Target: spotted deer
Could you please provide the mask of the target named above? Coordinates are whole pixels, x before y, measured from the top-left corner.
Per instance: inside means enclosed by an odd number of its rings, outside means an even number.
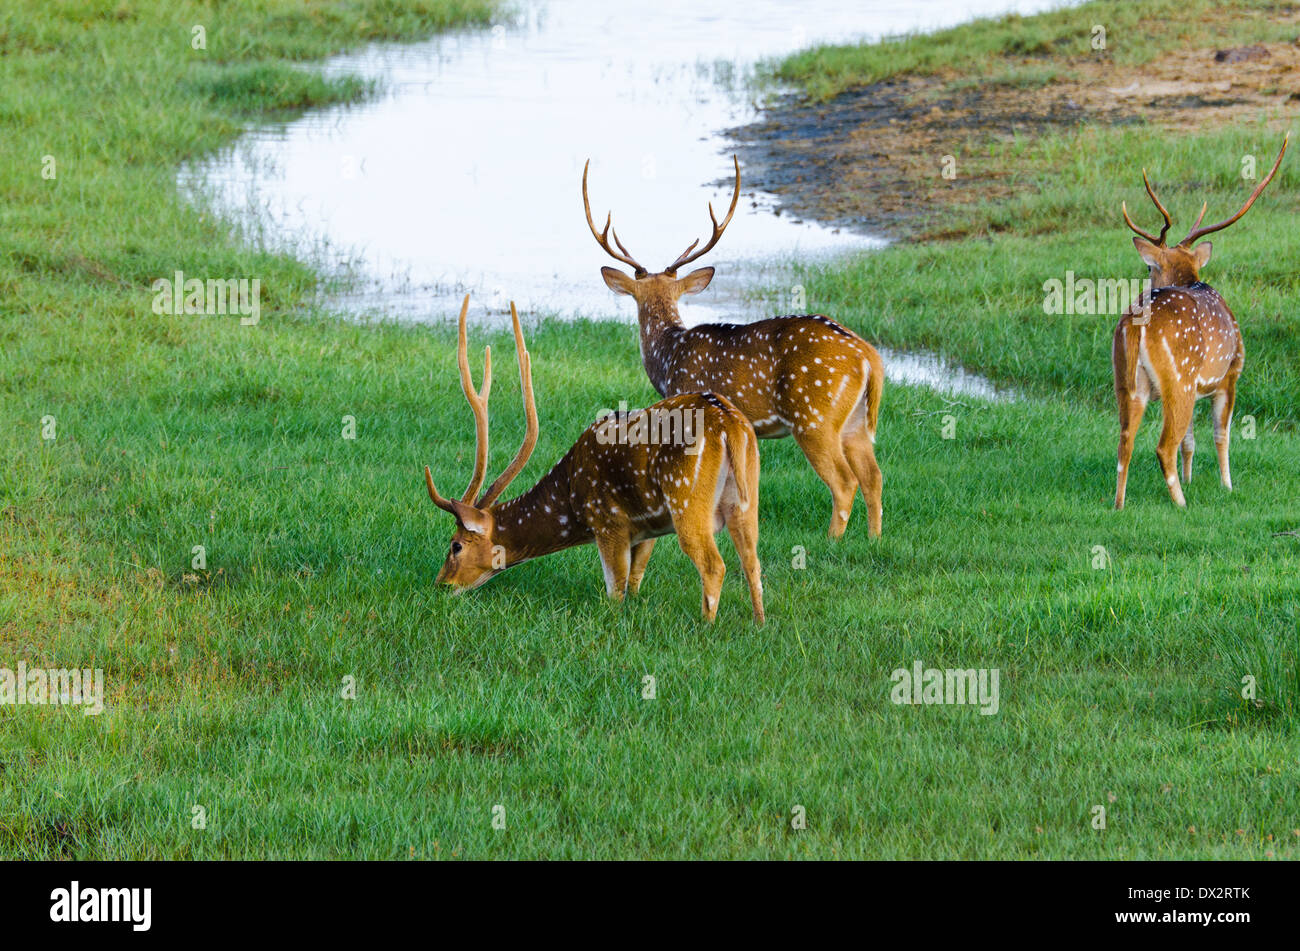
[[[1239,323],[1220,294],[1199,279],[1199,271],[1209,261],[1213,245],[1208,241],[1192,247],[1199,239],[1232,225],[1246,213],[1277,172],[1289,142],[1289,133],[1271,171],[1258,185],[1236,214],[1214,225],[1200,226],[1208,205],[1204,205],[1187,236],[1174,247],[1166,247],[1165,238],[1173,221],[1142,171],[1147,193],[1165,221],[1158,237],[1135,225],[1122,202],[1123,219],[1136,235],[1132,241],[1150,273],[1151,291],[1121,319],[1114,335],[1112,356],[1120,429],[1115,509],[1123,509],[1128,472],[1136,434],[1150,397],[1162,402],[1163,427],[1156,452],[1172,501],[1181,508],[1186,504],[1176,467],[1176,455],[1180,441],[1184,481],[1191,481],[1194,446],[1193,408],[1199,397],[1212,396],[1213,429],[1222,484],[1230,491],[1229,438],[1237,384],[1245,360]]]
[[[727,526],[747,578],[755,623],[764,622],[760,565],[757,553],[759,453],[753,429],[742,413],[723,397],[708,392],[677,395],[632,414],[606,416],[589,426],[562,459],[533,488],[506,502],[496,501],[527,462],[539,435],[529,356],[513,302],[511,310],[527,426],[523,443],[509,467],[480,495],[488,458],[488,400],[491,382],[491,352],[486,348],[481,389],[474,390],[467,355],[467,295],[459,317],[458,362],[462,389],[473,411],[476,427],[475,465],[469,486],[459,500],[444,498],[436,489],[429,467],[425,467],[426,488],[433,503],[454,517],[457,526],[437,582],[455,587],[457,593],[480,586],[502,570],[543,555],[594,541],[601,559],[608,595],[615,600],[638,591],[657,537],[673,533],[699,571],[703,587],[702,613],[707,621],[715,619],[725,568],[713,535]]]
[[[587,223],[598,245],[614,259],[632,268],[631,276],[616,268],[602,267],[601,274],[610,290],[633,297],[637,303],[642,363],[650,381],[661,397],[706,389],[727,396],[750,421],[759,438],[793,437],[833,497],[829,535],[835,539],[844,533],[858,487],[868,505],[869,535],[879,536],[882,522],[882,476],[873,451],[883,382],[883,364],[877,351],[864,340],[825,315],[780,316],[747,324],[702,324],[687,328],[679,317],[678,298],[703,291],[711,282],[715,268],[703,267],[678,278],[678,270],[713,250],[736,211],[741,185],[739,164],[735,158],[735,185],[731,206],[720,225],[709,204],[713,232],[702,248],[697,239],[663,272],[651,273],[634,259],[611,228],[612,213],[600,232],[592,218],[587,187],[589,160],[583,174],[582,191]]]

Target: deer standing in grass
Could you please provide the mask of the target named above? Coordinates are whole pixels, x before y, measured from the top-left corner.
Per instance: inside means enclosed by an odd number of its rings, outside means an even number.
[[[467,295],[459,317],[458,363],[463,391],[472,408],[476,425],[475,467],[468,488],[459,500],[441,497],[426,465],[425,478],[430,500],[455,518],[456,530],[437,580],[461,591],[476,588],[507,567],[577,545],[595,542],[602,562],[608,595],[617,601],[639,589],[656,537],[673,533],[699,571],[703,587],[703,615],[710,622],[716,615],[725,567],[713,535],[727,525],[748,581],[755,623],[764,622],[760,565],[757,553],[759,456],[756,437],[744,415],[725,399],[708,392],[673,397],[631,415],[604,417],[586,429],[566,455],[533,488],[503,504],[496,501],[526,464],[537,441],[539,430],[528,354],[513,303],[511,309],[527,425],[523,444],[507,469],[480,495],[488,458],[488,400],[491,382],[491,354],[487,348],[481,389],[474,391],[467,356]]]
[[[740,169],[735,159],[735,188],[730,208],[720,225],[709,204],[712,234],[702,249],[697,239],[663,272],[650,273],[631,256],[611,228],[610,215],[600,232],[592,219],[584,167],[582,190],[587,222],[596,241],[607,254],[633,269],[632,277],[610,266],[600,269],[606,285],[616,293],[630,295],[637,301],[642,363],[651,383],[662,397],[705,389],[726,396],[749,418],[759,439],[792,436],[834,497],[829,534],[835,539],[844,533],[858,487],[867,503],[870,535],[879,536],[882,522],[882,477],[873,448],[883,383],[883,366],[878,352],[862,338],[823,315],[775,317],[749,324],[703,324],[688,328],[680,321],[678,298],[705,290],[714,275],[713,267],[700,268],[678,278],[678,270],[712,250],[733,217],[740,194]]]
[[[1213,429],[1222,484],[1230,491],[1229,436],[1237,383],[1245,360],[1242,338],[1236,318],[1217,291],[1199,280],[1199,271],[1209,260],[1213,244],[1192,245],[1207,235],[1222,230],[1242,217],[1277,173],[1289,142],[1287,135],[1273,167],[1235,215],[1214,225],[1202,227],[1206,204],[1186,237],[1171,249],[1164,242],[1172,221],[1143,171],[1145,190],[1165,221],[1158,237],[1136,227],[1122,203],[1122,212],[1128,227],[1136,233],[1133,243],[1149,269],[1152,288],[1146,298],[1122,317],[1114,336],[1112,356],[1120,423],[1115,509],[1123,509],[1128,472],[1136,434],[1150,397],[1162,402],[1163,426],[1156,453],[1173,502],[1181,508],[1186,504],[1176,467],[1176,455],[1180,442],[1184,482],[1191,479],[1194,448],[1193,418],[1195,402],[1201,397],[1212,396]]]

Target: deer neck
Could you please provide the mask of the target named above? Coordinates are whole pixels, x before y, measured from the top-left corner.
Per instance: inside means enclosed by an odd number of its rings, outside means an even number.
[[[507,567],[528,560],[591,541],[591,531],[572,508],[568,467],[569,457],[565,456],[552,470],[530,489],[509,501],[493,506],[492,511],[494,525],[493,540],[505,550]]]
[[[676,338],[686,330],[681,320],[676,300],[665,297],[656,297],[638,302],[639,342],[643,366],[652,384],[661,396],[668,395],[666,390],[674,368],[673,360]]]
[[[1165,287],[1183,287],[1201,283],[1198,269],[1191,260],[1171,259],[1165,263],[1161,269],[1150,274],[1150,278],[1153,289]],[[1183,258],[1190,258],[1188,254]]]

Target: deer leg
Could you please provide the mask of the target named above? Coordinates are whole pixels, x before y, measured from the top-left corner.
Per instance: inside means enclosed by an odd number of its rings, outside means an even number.
[[[1229,447],[1231,422],[1235,401],[1236,376],[1234,376],[1215,394],[1212,410],[1214,435],[1222,485],[1231,492],[1232,486],[1229,459]]]
[[[630,545],[626,536],[606,534],[596,536],[596,543],[602,564],[608,596],[616,601],[621,601],[627,588],[630,562]]]
[[[1193,389],[1185,386],[1178,390],[1170,386],[1162,389],[1163,419],[1163,428],[1157,447],[1157,456],[1173,502],[1180,507],[1185,507],[1186,501],[1177,475],[1176,458],[1178,447],[1190,424],[1195,397]]]
[[[733,509],[726,522],[734,546],[740,558],[749,588],[754,621],[757,624],[763,624],[765,619],[761,575],[761,567],[757,552],[758,522],[756,504],[751,504],[747,511],[741,511],[738,506]]]
[[[678,527],[678,544],[696,566],[699,572],[703,589],[702,614],[706,621],[712,622],[716,617],[722,584],[726,568],[710,530],[711,517],[707,523],[699,519],[699,527],[683,525]]]
[[[1184,483],[1190,483],[1192,476],[1192,464],[1195,447],[1194,426],[1194,411],[1192,412],[1193,419],[1189,422],[1187,430],[1181,444],[1182,476]]]
[[[882,530],[882,497],[883,479],[868,432],[864,424],[859,427],[847,428],[842,435],[842,446],[844,454],[858,482],[868,509],[869,537],[879,537]]]
[[[849,519],[858,483],[841,445],[838,434],[828,429],[809,429],[795,430],[794,438],[818,475],[831,491],[833,502],[832,516],[828,535],[832,538],[838,538],[843,535]]]
[[[1117,483],[1115,506],[1117,510],[1122,509],[1125,501],[1127,479],[1136,435],[1147,406],[1149,391],[1144,371],[1138,370],[1139,381],[1136,390],[1131,391],[1126,389],[1116,393],[1119,402],[1120,432],[1118,452]]]
[[[628,590],[633,596],[638,593],[645,571],[655,543],[653,538],[634,544],[631,549],[631,563],[628,581]]]

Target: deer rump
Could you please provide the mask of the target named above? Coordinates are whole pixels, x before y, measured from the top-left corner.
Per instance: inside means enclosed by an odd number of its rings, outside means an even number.
[[[562,464],[568,467],[573,507],[594,535],[621,525],[627,528],[632,543],[677,533],[679,520],[708,516],[710,532],[719,532],[736,510],[745,511],[757,501],[757,441],[752,427],[742,413],[728,401],[711,392],[675,395],[631,414],[606,416],[586,429]],[[637,433],[638,417],[681,419],[689,415],[691,445],[675,437],[666,442],[659,439],[667,430],[648,425],[649,438]],[[601,481],[592,484],[589,474]],[[670,431],[680,437],[680,429]]]
[[[1215,289],[1201,281],[1188,285],[1157,288],[1152,293],[1167,306],[1143,319],[1145,298],[1120,320],[1114,335],[1112,355],[1117,396],[1124,399],[1131,395],[1143,401],[1150,399],[1162,401],[1160,369],[1172,370],[1176,379],[1187,373],[1192,374],[1189,388],[1197,400],[1215,393],[1219,384],[1242,354],[1236,340],[1238,331],[1230,309]],[[1199,363],[1195,368],[1186,367],[1169,348],[1168,341],[1181,336],[1189,341]],[[1202,323],[1178,316],[1195,308]],[[1235,341],[1230,350],[1223,342]],[[1156,349],[1154,361],[1151,352],[1153,345]]]

